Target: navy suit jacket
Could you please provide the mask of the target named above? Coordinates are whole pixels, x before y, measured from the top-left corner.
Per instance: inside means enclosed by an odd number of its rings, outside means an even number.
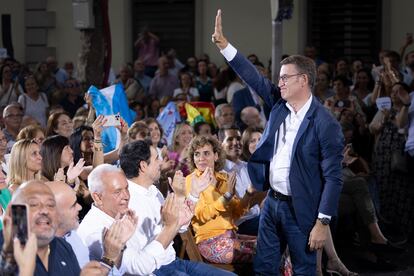
[[[344,141],[340,125],[327,109],[319,103],[314,96],[311,105],[299,129],[293,145],[289,179],[292,195],[292,202],[298,224],[303,233],[309,234],[317,218],[318,212],[332,216],[336,214],[339,198],[342,187],[342,165]],[[251,88],[259,94],[266,103],[272,108],[266,128],[256,150],[251,157],[248,163],[248,172],[254,186],[259,190],[266,190],[269,186],[269,166],[274,154],[275,140],[275,133],[290,112],[286,105],[286,101],[281,98],[279,88],[262,76],[250,62],[238,52],[235,58],[228,63]]]

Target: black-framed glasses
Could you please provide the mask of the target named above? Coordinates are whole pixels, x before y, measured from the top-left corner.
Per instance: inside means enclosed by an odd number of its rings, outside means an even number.
[[[284,84],[287,83],[288,79],[295,76],[305,75],[302,73],[297,73],[299,74],[294,74],[290,75],[286,74],[279,77],[279,83],[281,80]]]

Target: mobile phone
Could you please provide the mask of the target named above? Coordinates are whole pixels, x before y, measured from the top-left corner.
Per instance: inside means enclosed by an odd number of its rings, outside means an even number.
[[[27,210],[27,206],[25,205],[19,205],[16,204],[12,205],[12,223],[13,233],[19,240],[21,244],[25,245],[27,241],[28,237],[28,225]]]
[[[117,115],[107,115],[105,116],[106,122],[102,125],[105,126],[119,126],[121,125],[120,118],[121,118],[119,114],[115,114]]]

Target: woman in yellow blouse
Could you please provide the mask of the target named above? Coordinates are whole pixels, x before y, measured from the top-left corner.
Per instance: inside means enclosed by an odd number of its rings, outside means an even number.
[[[225,172],[221,172],[225,161],[225,154],[217,140],[213,137],[197,136],[191,142],[190,147],[188,152],[189,162],[193,172],[186,177],[186,182],[187,194],[190,199],[197,202],[195,206],[195,214],[192,220],[192,225],[195,232],[196,243],[202,256],[207,260],[214,263],[226,263],[251,262],[257,237],[247,236],[242,236],[235,233],[237,226],[233,223],[260,199],[254,193],[248,192],[241,200],[235,196],[235,185],[236,181],[235,172],[229,175]],[[206,187],[201,191],[197,191],[197,187]]]

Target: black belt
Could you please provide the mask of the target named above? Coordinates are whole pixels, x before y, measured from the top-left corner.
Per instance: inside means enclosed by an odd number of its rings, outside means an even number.
[[[272,189],[271,188],[270,193],[274,198],[275,198],[281,201],[286,201],[290,202],[292,200],[292,196],[285,195],[279,192]]]

